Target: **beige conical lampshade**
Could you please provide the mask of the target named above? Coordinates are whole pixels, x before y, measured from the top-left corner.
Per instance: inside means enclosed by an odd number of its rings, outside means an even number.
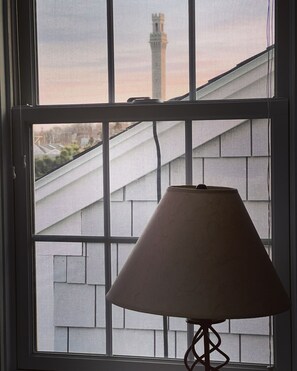
[[[191,186],[182,186],[178,187],[169,187],[151,219],[107,296],[108,300],[120,306],[134,310],[151,313],[189,318],[218,320],[230,318],[248,318],[276,314],[289,308],[289,300],[240,197],[236,189],[217,187],[209,187],[205,189],[197,189]]]

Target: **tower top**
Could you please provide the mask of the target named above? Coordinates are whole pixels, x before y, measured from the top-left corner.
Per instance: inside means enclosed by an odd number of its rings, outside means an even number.
[[[164,18],[165,18],[163,13],[156,13],[152,14],[152,19],[153,21],[157,21],[159,20],[164,22]]]
[[[152,14],[152,21],[153,29],[153,33],[163,33],[164,31],[164,22],[165,18],[163,13],[156,13]]]

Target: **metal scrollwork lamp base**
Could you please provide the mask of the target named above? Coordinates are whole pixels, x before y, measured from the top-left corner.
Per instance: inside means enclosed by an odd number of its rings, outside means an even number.
[[[221,339],[217,331],[213,327],[212,325],[223,321],[199,320],[188,319],[187,322],[191,324],[196,324],[200,326],[195,335],[193,339],[192,343],[186,352],[184,358],[184,363],[188,371],[194,370],[195,366],[200,363],[205,367],[205,371],[209,371],[218,370],[226,365],[230,360],[228,356],[219,348],[221,344]],[[221,354],[225,359],[225,361],[213,367],[210,362],[210,356],[212,352],[217,352]],[[198,354],[196,347],[200,340],[204,342],[204,353],[201,355]],[[210,339],[210,332],[215,335],[217,341],[216,343]]]

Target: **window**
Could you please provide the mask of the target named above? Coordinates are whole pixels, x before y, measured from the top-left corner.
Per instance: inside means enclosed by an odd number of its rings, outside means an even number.
[[[78,1],[18,1],[20,62],[20,92],[23,102],[33,106],[19,105],[13,109],[16,208],[17,281],[18,287],[18,364],[21,369],[39,369],[72,370],[74,365],[91,370],[101,368],[119,370],[184,369],[181,360],[194,328],[180,319],[147,315],[117,308],[105,302],[105,295],[168,185],[184,183],[217,183],[238,188],[264,243],[278,265],[280,254],[280,242],[287,234],[282,222],[289,216],[282,206],[287,200],[284,186],[276,179],[288,179],[286,149],[288,116],[286,99],[282,99],[281,84],[274,89],[274,61],[279,74],[280,54],[275,53],[273,44],[274,2],[244,0],[240,7],[233,1],[214,1],[211,5],[204,1],[160,1]],[[271,319],[226,321],[217,329],[222,333],[223,347],[240,370],[252,363],[252,369],[261,370],[274,363]],[[152,96],[153,100],[142,100],[131,103],[121,103],[134,96]],[[29,56],[32,85],[26,84],[26,60]],[[285,350],[277,348],[275,360],[283,362]],[[274,337],[278,337],[279,324],[276,320]],[[281,324],[287,332],[288,322],[286,317]],[[30,42],[33,46],[31,52],[23,46]],[[285,269],[283,264],[280,271],[286,281]],[[29,13],[31,22],[24,21]],[[280,36],[274,40],[277,48]]]

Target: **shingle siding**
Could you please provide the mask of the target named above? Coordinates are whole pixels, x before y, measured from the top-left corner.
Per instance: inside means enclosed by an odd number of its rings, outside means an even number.
[[[91,285],[81,284],[55,283],[54,288],[54,326],[71,327],[95,327],[95,286]]]
[[[155,354],[155,338],[153,330],[137,330],[139,331],[131,330],[126,330],[115,329],[113,332],[113,348],[114,354],[119,355],[127,355],[144,356],[153,357]]]
[[[103,285],[105,284],[105,277],[104,254],[104,246],[101,244],[92,243],[88,243],[87,246],[86,272],[86,279],[88,284]]]
[[[69,256],[59,254],[53,257],[53,266],[55,282],[54,288],[55,348],[58,351],[105,353],[105,279],[104,250],[103,245],[88,243],[79,256],[72,256],[70,249]],[[268,222],[268,194],[267,173],[269,164],[267,154],[268,126],[266,120],[247,121],[216,137],[193,150],[193,184],[204,182],[210,185],[220,185],[234,187],[238,189],[261,237],[268,238],[270,233]],[[156,170],[146,175],[118,190],[111,196],[111,233],[116,236],[139,236],[157,206],[156,180]],[[113,336],[113,351],[117,355],[163,356],[163,317],[135,312],[112,306]],[[213,326],[222,334],[222,348],[233,361],[269,363],[269,318],[247,320],[228,320]],[[81,220],[81,234],[103,234],[103,204],[100,200],[83,209],[80,214],[69,219],[69,223],[73,220]],[[183,318],[168,318],[169,331],[168,336],[169,356],[183,358],[187,346],[186,323]],[[161,167],[162,195],[168,185],[185,184],[185,158],[182,156]],[[112,282],[116,278],[133,248],[133,244],[111,244],[111,266]],[[220,360],[221,356],[213,352],[212,360]]]
[[[85,353],[106,354],[106,339],[105,330],[101,329],[93,328],[88,329],[84,328],[69,328],[69,352],[80,353]]]

